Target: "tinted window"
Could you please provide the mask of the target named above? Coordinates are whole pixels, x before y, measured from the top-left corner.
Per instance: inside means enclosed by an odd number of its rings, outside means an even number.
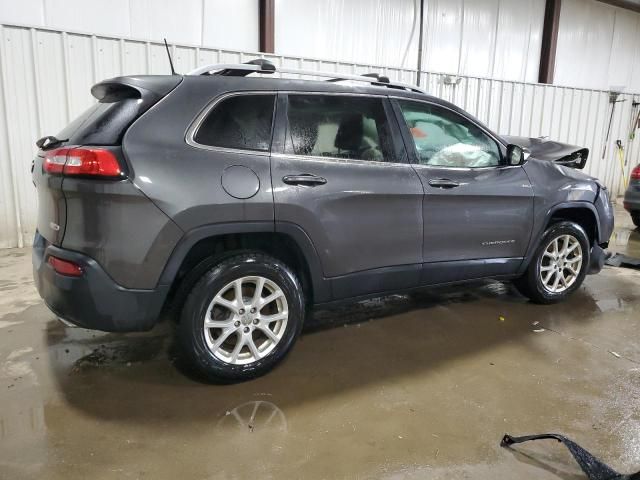
[[[68,139],[70,144],[107,145],[118,145],[127,127],[146,110],[150,107],[152,103],[145,103],[137,99],[126,98],[121,100],[111,101],[101,101],[91,106],[62,130],[54,136],[61,140]]]
[[[204,120],[193,138],[195,142],[204,145],[227,148],[261,151],[268,151],[270,146],[275,95],[240,95],[227,98],[214,107]]]
[[[501,160],[500,151],[496,142],[473,123],[465,118],[449,110],[424,103],[405,101],[399,101],[402,112],[415,144],[420,164],[448,167],[457,167],[474,168],[498,166]]]
[[[393,153],[393,144],[382,99],[367,97],[354,97],[339,95],[293,95],[289,94],[286,152],[290,154],[355,159],[374,161],[398,161]]]

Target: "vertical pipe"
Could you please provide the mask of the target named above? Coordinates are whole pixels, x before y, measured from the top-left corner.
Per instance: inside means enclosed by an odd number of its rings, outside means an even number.
[[[44,128],[42,116],[42,94],[39,79],[39,57],[37,49],[37,34],[35,28],[30,28],[30,42],[32,57],[32,64],[31,66],[33,78],[34,96],[36,107],[36,117],[39,131],[37,132],[38,137],[44,135]]]
[[[514,107],[515,93],[516,83],[514,82],[510,82],[511,84],[511,89],[510,108],[509,113],[508,130],[507,134],[512,134],[513,132],[512,128],[513,112]]]
[[[504,83],[501,79],[499,82],[500,89],[500,93],[498,101],[498,117],[496,129],[497,133],[500,134],[501,127],[502,121],[502,108],[504,92]]]
[[[66,116],[66,120],[68,124],[71,120],[72,111],[71,100],[71,85],[70,80],[71,78],[69,66],[69,53],[68,36],[66,32],[62,32],[61,36],[62,44],[63,70],[65,82]]]
[[[424,10],[424,0],[420,0],[420,8],[419,13],[420,17],[419,22],[419,34],[418,49],[417,68],[417,72],[416,85],[420,88],[421,80],[422,61],[423,43],[423,32]]]
[[[4,49],[4,28],[0,23],[0,84],[3,97],[5,124],[7,143],[9,173],[11,177],[11,181],[12,195],[14,210],[17,233],[17,244],[19,248],[24,248],[24,241],[22,229],[21,212],[20,198],[18,192],[18,186],[17,175],[11,159],[15,158],[12,147],[12,143],[10,139],[9,119],[8,110],[8,99],[7,88],[8,84],[7,77],[7,72],[6,53]]]
[[[596,109],[594,119],[593,130],[592,134],[593,142],[593,147],[591,151],[590,155],[592,159],[592,163],[597,161],[596,168],[593,173],[597,178],[599,175],[601,161],[599,154],[596,158],[596,146],[598,153],[601,149],[601,142],[602,136],[598,137],[597,135],[598,131],[598,121],[600,118],[600,112],[602,103],[603,103],[599,97],[601,92],[596,96]],[[596,138],[600,138],[600,141],[596,142]]]

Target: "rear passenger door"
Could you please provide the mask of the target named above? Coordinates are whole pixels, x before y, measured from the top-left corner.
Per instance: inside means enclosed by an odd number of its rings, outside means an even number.
[[[311,239],[320,258],[324,276],[337,279],[332,283],[334,298],[408,287],[417,284],[422,256],[422,205],[423,187],[416,173],[409,164],[388,99],[382,96],[331,94],[288,93],[279,95],[276,126],[271,158],[276,230],[292,225],[303,230]]]

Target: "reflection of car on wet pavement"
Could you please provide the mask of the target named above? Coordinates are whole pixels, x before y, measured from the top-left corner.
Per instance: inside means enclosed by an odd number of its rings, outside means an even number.
[[[625,209],[629,212],[636,227],[640,227],[640,163],[632,170],[628,187],[625,193],[623,205]]]
[[[332,76],[330,82],[273,78],[274,65],[258,60],[248,64],[203,67],[189,75],[122,77],[98,83],[91,92],[100,101],[56,136],[41,138],[32,176],[39,196],[39,220],[32,256],[37,287],[50,309],[66,321],[88,328],[110,331],[148,331],[165,311],[179,312],[179,345],[192,363],[211,379],[244,380],[268,372],[288,353],[301,331],[307,306],[485,278],[513,280],[518,289],[536,303],[551,303],[565,298],[581,285],[587,273],[599,271],[614,222],[607,190],[595,179],[581,173],[588,150],[541,139],[499,136],[461,109],[407,85],[392,83],[381,77],[362,77],[314,72],[314,76]]]

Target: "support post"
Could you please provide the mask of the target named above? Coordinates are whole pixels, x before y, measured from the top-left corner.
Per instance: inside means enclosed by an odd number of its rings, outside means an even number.
[[[540,59],[538,83],[553,84],[557,42],[561,5],[561,0],[546,0]]]
[[[259,48],[261,52],[268,53],[274,53],[274,31],[275,9],[275,0],[259,0]]]

